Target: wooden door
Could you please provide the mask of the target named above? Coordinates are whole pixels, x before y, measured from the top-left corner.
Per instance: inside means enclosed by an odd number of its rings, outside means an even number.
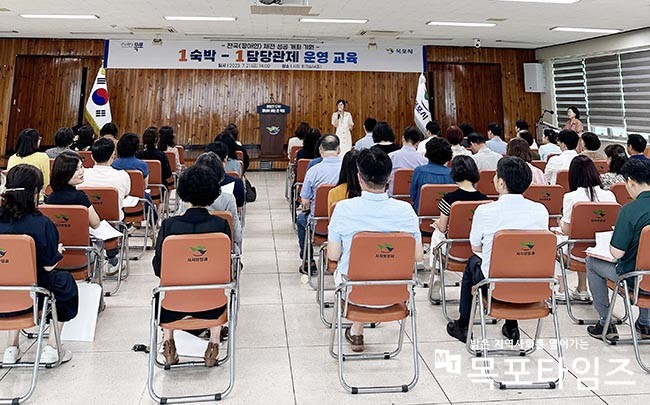
[[[71,127],[81,123],[85,101],[91,90],[93,81],[101,64],[101,58],[88,58],[45,56],[22,56],[17,56],[12,95],[12,104],[6,148],[7,155],[13,154],[17,137],[21,130],[29,127],[37,129],[43,136],[41,144],[42,148],[54,145],[54,135],[57,129],[64,126]]]
[[[481,64],[429,63],[429,76],[430,90],[429,94],[433,95],[430,99],[430,105],[433,116],[440,124],[443,134],[447,127],[469,122],[476,131],[486,136],[488,123],[496,122],[503,126],[503,108],[501,86],[501,73],[499,64]]]

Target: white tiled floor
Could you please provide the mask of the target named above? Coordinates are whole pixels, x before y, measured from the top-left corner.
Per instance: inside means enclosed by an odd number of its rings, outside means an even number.
[[[241,301],[237,339],[235,388],[224,401],[235,404],[372,404],[487,403],[534,405],[561,404],[646,404],[650,388],[650,377],[638,367],[629,346],[607,346],[586,336],[585,326],[574,325],[568,318],[564,308],[560,308],[560,325],[568,346],[565,350],[568,372],[562,388],[554,390],[492,390],[484,383],[472,382],[472,361],[464,346],[447,335],[441,309],[428,304],[425,290],[418,289],[417,308],[420,378],[412,392],[395,394],[349,395],[338,383],[337,363],[328,353],[329,332],[320,322],[314,293],[309,286],[301,283],[297,241],[283,193],[284,173],[250,173],[250,178],[258,192],[258,201],[249,205],[244,237],[243,272],[241,278]],[[151,291],[158,280],[153,276],[150,264],[152,253],[148,252],[143,260],[131,262],[132,274],[124,283],[118,295],[106,299],[107,309],[99,315],[95,343],[64,343],[74,354],[73,360],[57,369],[41,371],[37,390],[30,403],[71,404],[153,404],[146,390],[147,355],[130,351],[134,344],[148,342],[149,305]],[[356,384],[390,384],[408,382],[411,370],[411,329],[406,327],[408,335],[402,352],[396,359],[345,363],[346,377]],[[166,394],[187,394],[216,390],[226,382],[227,367],[209,370],[202,368],[156,372],[155,385]],[[0,397],[14,396],[28,387],[30,375],[27,370],[0,370]],[[536,374],[540,360],[556,364],[557,355],[549,340],[553,335],[552,323],[547,319],[542,330],[545,347],[532,355],[526,371]],[[366,342],[373,347],[389,348],[396,340],[397,324],[386,324],[366,331]],[[459,355],[460,373],[447,372],[440,360],[441,350],[449,351],[449,355]],[[618,359],[629,359],[628,372],[609,375],[616,367]],[[534,322],[521,322],[522,330],[530,337],[534,332]],[[503,358],[496,361],[496,372],[507,373],[508,367]],[[499,337],[501,324],[489,327],[489,336]],[[594,378],[598,385],[593,387],[593,381],[581,382],[580,378]],[[591,314],[591,308],[577,308],[580,313]],[[585,361],[592,367],[586,374],[578,374],[585,369]],[[613,385],[612,382],[628,382],[632,385]],[[650,361],[650,350],[646,347],[643,351]],[[33,347],[26,357],[33,358]],[[23,341],[23,348],[31,343]]]

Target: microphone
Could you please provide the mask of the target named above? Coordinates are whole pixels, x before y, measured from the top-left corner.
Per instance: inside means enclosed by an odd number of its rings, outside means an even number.
[[[543,111],[546,113],[548,113],[552,115],[553,115],[556,113],[552,110],[548,110],[544,109]]]
[[[341,116],[340,112],[339,114],[338,112],[338,120],[340,120]]]

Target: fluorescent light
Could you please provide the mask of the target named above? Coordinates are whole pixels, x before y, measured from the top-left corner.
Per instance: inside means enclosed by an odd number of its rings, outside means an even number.
[[[541,3],[546,3],[565,4],[570,4],[575,3],[581,1],[579,0],[497,0],[499,1],[520,2]]]
[[[426,25],[433,26],[448,26],[471,27],[493,27],[497,25],[493,23],[483,23],[461,22],[443,22],[429,21]]]
[[[20,14],[20,16],[24,18],[37,19],[99,19],[98,15],[85,15],[79,14],[75,15],[57,14]]]
[[[212,21],[233,22],[238,19],[235,17],[223,17],[201,16],[164,16],[163,19],[170,21]]]
[[[554,31],[568,32],[589,33],[593,33],[612,34],[621,32],[621,29],[610,29],[588,28],[564,27],[554,27],[549,30]]]
[[[368,22],[368,19],[351,19],[329,18],[300,18],[298,21],[306,23],[339,23],[360,24],[364,24]]]

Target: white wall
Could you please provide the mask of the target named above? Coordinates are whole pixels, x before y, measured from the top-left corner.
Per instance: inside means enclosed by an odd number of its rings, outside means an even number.
[[[536,50],[536,58],[540,63],[544,63],[547,87],[548,91],[541,94],[542,108],[551,110],[554,109],[554,93],[552,71],[552,60],[556,58],[581,57],[612,53],[618,51],[630,51],[650,48],[650,29],[644,29],[627,33],[623,33],[594,39],[576,42],[568,44],[549,47]],[[560,121],[563,123],[565,119],[565,112],[560,112]],[[558,115],[556,114],[553,120],[557,120]]]

